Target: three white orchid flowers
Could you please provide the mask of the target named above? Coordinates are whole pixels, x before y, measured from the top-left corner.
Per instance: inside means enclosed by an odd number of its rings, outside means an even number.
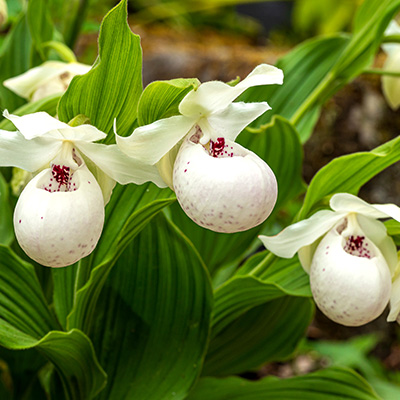
[[[335,322],[349,326],[358,326],[370,322],[382,313],[390,300],[391,310],[387,321],[395,321],[400,312],[400,280],[396,279],[399,272],[397,252],[394,242],[388,234],[385,225],[377,219],[392,218],[400,222],[400,208],[393,204],[371,205],[353,195],[340,193],[332,196],[330,203],[332,210],[321,210],[307,219],[291,225],[274,237],[260,236],[261,240],[267,249],[280,257],[291,258],[297,253],[304,269],[310,276],[310,284],[315,302],[323,313]]]
[[[124,184],[132,182],[138,184],[151,181],[164,188],[169,183],[175,190],[182,207],[195,222],[210,229],[222,232],[233,232],[250,228],[264,221],[273,209],[277,195],[277,184],[274,174],[266,163],[253,153],[232,141],[252,121],[270,108],[267,103],[232,103],[235,99],[249,87],[270,84],[281,84],[283,79],[282,71],[269,65],[260,65],[245,79],[234,87],[220,82],[207,82],[185,96],[179,107],[180,115],[158,121],[150,125],[137,128],[129,138],[116,137],[118,146],[93,143],[107,136],[92,125],[70,126],[43,112],[18,117],[5,111],[4,115],[16,126],[17,132],[0,131],[0,166],[15,166],[36,174],[23,190],[14,211],[14,224],[17,240],[26,253],[34,260],[46,266],[59,267],[69,265],[91,253],[100,237],[104,219],[104,204],[108,201],[115,181]],[[177,146],[181,146],[173,168],[174,172],[162,167],[161,159],[167,160],[166,154]]]

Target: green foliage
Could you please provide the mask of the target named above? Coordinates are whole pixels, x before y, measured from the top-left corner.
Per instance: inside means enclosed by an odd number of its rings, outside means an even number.
[[[12,214],[10,206],[8,197],[9,191],[7,183],[4,178],[0,172],[0,244],[6,245],[10,245],[14,239],[14,236],[12,222]]]
[[[213,400],[267,400],[271,399],[294,400],[302,399],[313,400],[379,400],[380,398],[370,389],[365,380],[350,370],[342,368],[333,368],[302,376],[283,380],[279,380],[275,378],[265,378],[256,382],[247,381],[243,379],[234,377],[223,379],[209,378],[205,378],[201,380],[187,400],[200,400],[204,399]]]
[[[88,117],[93,125],[102,131],[109,134],[106,142],[111,142],[113,138],[113,125],[115,119],[118,133],[123,136],[131,134],[137,117],[137,103],[142,91],[142,79],[141,75],[142,57],[139,36],[132,33],[127,23],[126,1],[122,1],[112,10],[106,16],[102,24],[99,37],[99,56],[92,70],[83,76],[75,77],[69,86],[67,91],[61,99],[58,108],[58,114],[61,121],[68,122],[78,114],[82,114]]]

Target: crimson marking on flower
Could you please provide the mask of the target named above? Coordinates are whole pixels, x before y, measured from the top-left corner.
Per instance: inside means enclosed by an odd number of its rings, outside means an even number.
[[[365,236],[356,236],[351,235],[347,239],[346,243],[344,247],[344,250],[348,253],[355,256],[371,259],[371,254],[370,250],[367,249],[368,243],[365,243]]]
[[[213,157],[217,158],[223,155],[224,148],[228,146],[226,145],[225,144],[225,139],[222,137],[218,137],[220,138],[217,138],[216,142],[210,140],[210,155]]]
[[[52,174],[54,178],[58,183],[58,189],[59,191],[62,185],[68,186],[69,185],[70,177],[70,167],[57,165],[53,165],[52,170]]]

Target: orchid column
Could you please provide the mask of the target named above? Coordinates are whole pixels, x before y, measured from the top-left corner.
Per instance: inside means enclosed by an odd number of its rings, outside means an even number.
[[[233,101],[249,87],[272,84],[283,84],[283,74],[281,70],[272,66],[264,64],[258,66],[242,81],[235,86],[216,81],[201,84],[185,96],[179,106],[180,115],[172,116],[138,128],[128,137],[117,136],[117,143],[121,150],[128,155],[149,165],[157,165],[162,179],[173,189],[182,208],[190,218],[200,226],[219,232],[235,232],[249,229],[263,222],[270,214],[275,204],[277,196],[277,185],[275,177],[269,166],[255,154],[234,142],[239,133],[250,123],[270,108],[266,102],[251,103],[235,102]]]

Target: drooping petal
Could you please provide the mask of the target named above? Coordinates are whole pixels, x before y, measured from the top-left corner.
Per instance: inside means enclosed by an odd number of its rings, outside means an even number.
[[[67,88],[70,82],[75,75],[80,75],[84,74],[90,70],[90,66],[74,62],[70,63],[67,63],[59,61],[47,61],[39,66],[31,69],[20,75],[6,80],[3,82],[4,86],[20,96],[29,100],[36,101],[49,95],[64,92]]]
[[[181,116],[173,116],[168,118],[156,121],[151,124],[136,128],[130,137],[122,137],[116,134],[116,141],[118,146],[123,152],[137,161],[152,165],[156,163],[177,143],[188,133],[196,122],[194,119]]]
[[[13,132],[0,130],[0,166],[12,166],[20,168],[30,172],[34,172],[49,166],[49,162],[53,159],[60,150],[62,145],[62,141],[39,137],[32,140],[28,140],[19,132]]]
[[[219,232],[235,232],[249,229],[263,222],[270,214],[275,204],[277,196],[277,184],[274,174],[267,164],[256,155],[237,144],[229,141],[220,142],[221,146],[213,157],[201,144],[192,142],[191,138],[187,138],[181,147],[174,166],[173,182],[178,201],[188,216],[199,225],[208,229]]]
[[[286,228],[277,235],[273,236],[259,236],[265,247],[273,253],[280,257],[286,258],[290,258],[294,256],[298,250],[305,246],[310,245],[332,228],[336,223],[345,217],[347,213],[334,212],[329,210],[320,210],[309,218],[298,222]]]
[[[64,139],[58,130],[63,128],[72,129],[69,125],[58,120],[45,112],[38,112],[21,116],[11,114],[10,115],[6,109],[3,114],[4,117],[10,120],[21,134],[28,140],[45,135],[50,137]]]
[[[400,105],[400,97],[399,93],[400,89],[400,78],[395,76],[385,75],[381,77],[382,86],[382,90],[385,98],[390,107],[394,110],[398,109]],[[385,71],[392,72],[396,72],[400,73],[400,45],[396,43],[396,50],[393,50],[388,56],[382,68]]]
[[[241,131],[255,119],[271,108],[266,102],[254,103],[246,103],[241,102],[230,104],[228,107],[218,112],[212,114],[206,119],[200,119],[198,124],[205,136],[199,140],[202,144],[206,144],[210,139],[214,141],[221,136],[227,139],[234,141]]]
[[[390,311],[388,316],[387,319],[388,322],[392,322],[397,320],[399,323],[400,309],[400,275],[396,277],[397,278],[393,281],[392,286],[390,300]]]
[[[166,187],[166,185],[161,178],[155,165],[149,165],[139,162],[132,158],[121,152],[117,145],[108,145],[83,142],[75,142],[76,145],[80,152],[88,158],[100,168],[104,172],[113,179],[122,184],[132,183],[141,184],[149,181],[153,182],[160,187]]]
[[[90,254],[95,247],[100,236],[104,222],[104,206],[102,192],[93,176],[84,165],[72,174],[69,191],[57,191],[51,192],[50,184],[55,185],[51,169],[44,170],[28,183],[17,203],[14,213],[14,226],[17,239],[20,245],[27,255],[42,265],[53,267],[61,267],[69,265]]]
[[[206,116],[224,109],[248,88],[255,86],[275,84],[283,84],[283,72],[279,69],[273,66],[265,64],[261,64],[254,69],[246,78],[235,86],[231,86],[222,82],[216,81],[207,82],[200,85],[197,90],[193,90],[187,94],[180,104],[179,110],[182,115],[197,119]]]
[[[364,215],[368,217],[377,219],[380,218],[386,218],[390,217],[400,222],[400,208],[393,204],[369,204],[361,199],[353,195],[346,193],[339,193],[332,196],[330,201],[330,205],[333,210],[340,212],[346,212],[348,213],[353,212]]]
[[[388,265],[377,247],[366,237],[349,227],[343,231],[336,226],[325,235],[314,254],[310,275],[310,284],[315,302],[324,314],[337,323],[348,326],[358,326],[368,323],[380,315],[388,303],[390,295],[391,281]]]
[[[357,214],[357,220],[359,224],[361,229],[370,240],[377,246],[384,257],[389,267],[392,276],[394,275],[397,265],[397,251],[396,246],[392,238],[388,236],[386,227],[383,223],[375,219],[367,217],[361,214]]]

